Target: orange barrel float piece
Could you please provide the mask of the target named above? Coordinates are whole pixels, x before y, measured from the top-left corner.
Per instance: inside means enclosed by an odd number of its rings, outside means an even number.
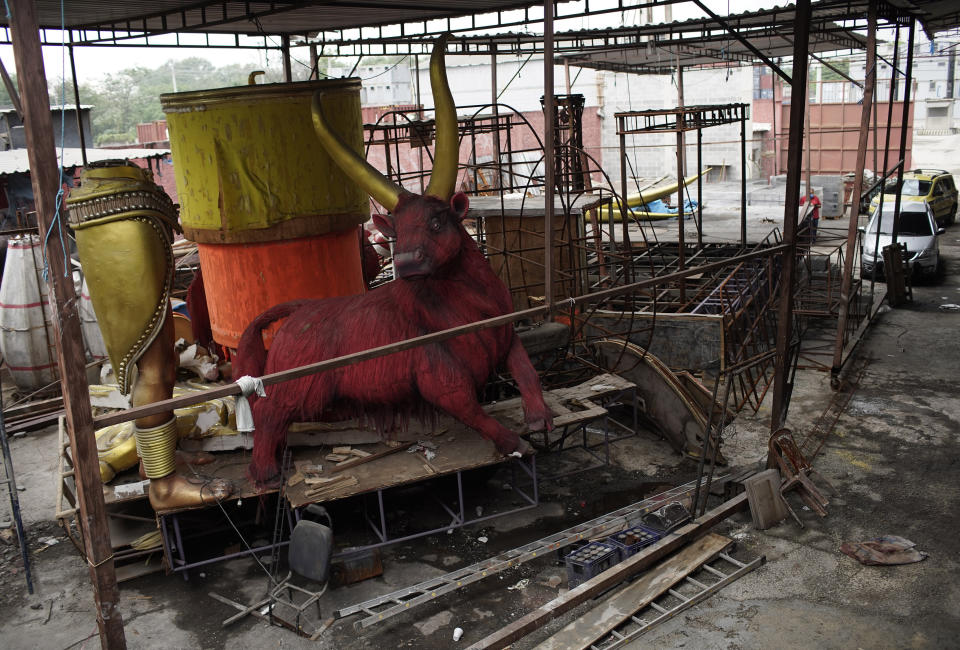
[[[310,101],[315,91],[323,90],[324,109],[344,139],[362,155],[363,142],[359,79],[333,80],[248,86],[162,95],[161,100],[167,119],[184,235],[197,243],[214,340],[229,348],[236,348],[244,329],[255,317],[273,305],[290,300],[355,294],[364,292],[358,226],[369,218],[369,199],[363,190],[345,176],[319,145],[312,122]]]

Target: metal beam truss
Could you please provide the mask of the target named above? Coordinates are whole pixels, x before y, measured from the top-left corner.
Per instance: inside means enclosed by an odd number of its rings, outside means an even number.
[[[554,233],[554,275],[556,300],[657,277],[680,270],[681,251],[685,269],[731,259],[731,264],[679,282],[666,282],[652,289],[593,303],[576,304],[572,312],[572,355],[558,354],[545,368],[545,381],[554,386],[581,380],[577,370],[570,370],[571,357],[590,364],[590,343],[601,338],[622,338],[649,350],[659,316],[681,314],[717,316],[724,343],[718,369],[749,366],[738,375],[731,407],[758,409],[772,378],[772,351],[775,341],[775,304],[781,266],[773,255],[745,262],[734,259],[746,251],[741,245],[715,243],[680,245],[675,241],[660,241],[651,223],[627,218],[632,244],[624,245],[623,221],[609,220],[610,213],[619,218],[619,199],[596,162],[581,149],[571,153],[565,144],[557,152],[558,200]],[[535,200],[543,192],[543,145],[529,121],[506,105],[499,105],[495,114],[489,106],[465,107],[474,112],[458,120],[463,152],[469,152],[461,162],[460,188],[470,195],[499,197],[502,205],[507,192],[527,197],[518,210],[477,217],[474,227],[478,240],[510,291],[518,310],[544,294],[543,265],[542,203]],[[415,191],[424,183],[431,167],[432,125],[429,113],[418,109],[387,112],[375,124],[366,126],[367,158],[398,183]],[[737,123],[748,113],[746,104],[685,107],[684,127],[692,128]],[[676,129],[677,109],[629,113],[631,134]],[[763,251],[781,244],[778,230],[748,250]],[[579,162],[576,170],[568,169],[571,160]],[[701,373],[704,367],[682,368]],[[501,144],[497,151],[492,145],[494,138]]]
[[[735,65],[754,63],[757,56],[744,52],[731,52],[726,48],[731,38],[730,33],[709,19],[674,23],[652,24],[596,29],[562,31],[555,33],[555,50],[561,60],[567,58],[571,64],[577,64],[576,54],[637,49],[664,50],[664,66],[637,66],[622,64],[618,72],[659,73],[673,65],[672,54],[706,56]],[[376,56],[429,54],[431,45],[423,33],[404,36],[374,35],[367,37],[356,35],[356,29],[348,36],[336,32],[318,41],[324,56]],[[484,35],[456,35],[448,41],[448,53],[464,55],[519,55],[539,54],[543,52],[543,36],[534,32]],[[860,2],[835,3],[854,13],[832,12],[816,18],[818,40],[831,42],[834,50],[862,50],[863,42],[852,30],[864,28],[860,16],[866,5]],[[752,13],[750,23],[735,17],[729,23],[745,38],[762,44],[772,38],[792,33],[792,12],[780,9]],[[611,69],[618,67],[615,62],[602,66]],[[864,5],[860,13],[852,5]],[[764,22],[758,22],[756,16],[762,16]]]
[[[676,132],[678,128],[684,132],[695,131],[704,128],[737,123],[750,117],[749,105],[743,103],[739,104],[696,106],[688,106],[681,108],[655,109],[640,111],[617,113],[617,135],[628,135],[658,132]]]

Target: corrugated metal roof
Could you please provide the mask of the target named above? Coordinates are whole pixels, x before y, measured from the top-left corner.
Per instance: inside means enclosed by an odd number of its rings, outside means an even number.
[[[52,111],[59,111],[64,109],[68,111],[76,110],[76,104],[65,104],[63,105],[51,105],[50,110]],[[0,114],[12,113],[16,112],[16,108],[9,106],[2,106],[0,109]],[[80,104],[80,110],[89,110],[94,108],[94,105],[86,104]]]
[[[87,162],[96,162],[113,159],[140,159],[162,157],[170,153],[170,149],[123,148],[125,149],[87,149]],[[28,149],[13,149],[5,151],[0,151],[0,176],[11,174],[29,172]],[[83,162],[81,148],[65,148],[63,152],[63,163],[66,168],[81,166]],[[58,161],[60,151],[58,149]]]
[[[98,0],[72,0],[64,5],[65,24],[68,28],[141,31],[154,33],[176,31],[192,31],[232,33],[303,34],[314,31],[392,24],[478,14],[541,5],[540,0],[317,0],[277,2],[242,2],[227,0],[126,0],[113,2]],[[61,22],[61,2],[57,0],[37,0],[35,4],[38,22],[41,28],[59,29]],[[0,24],[6,24],[6,18],[0,15]]]
[[[245,34],[304,34],[310,32],[396,24],[474,15],[520,8],[542,7],[542,0],[318,0],[242,2],[235,0],[71,0],[63,4],[64,20],[67,27],[77,29],[155,33],[194,32]],[[960,26],[960,3],[955,0],[887,0],[880,4],[880,15],[909,12],[917,16],[929,32]],[[40,28],[58,29],[61,24],[61,2],[57,0],[35,0],[35,8]],[[858,12],[867,3],[862,0],[822,0],[813,6],[832,6],[839,14],[848,15]],[[645,4],[638,1],[635,6],[625,2],[623,10]],[[0,11],[0,26],[7,23]]]
[[[668,24],[645,25],[634,28],[618,28],[608,33],[607,38],[617,37],[616,47],[601,44],[593,46],[584,38],[585,46],[581,51],[559,56],[557,60],[581,67],[627,72],[670,73],[679,65],[686,67],[750,64],[758,60],[756,54],[711,18],[704,17]],[[796,12],[795,6],[784,6],[722,17],[726,23],[770,59],[793,57],[793,28]],[[812,12],[809,48],[810,53],[824,53],[865,48],[866,39],[847,26],[833,22],[857,18],[860,12],[866,13],[868,0],[850,0],[843,7],[833,3],[815,3]],[[565,36],[558,34],[556,39],[562,43]]]

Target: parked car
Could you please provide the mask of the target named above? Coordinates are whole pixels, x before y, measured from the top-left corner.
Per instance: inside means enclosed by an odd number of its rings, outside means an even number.
[[[958,208],[958,191],[952,175],[944,170],[917,169],[904,173],[901,202],[925,202],[931,206],[937,223],[942,227],[956,222]],[[887,180],[883,195],[883,201],[893,201],[897,192],[896,178]],[[881,199],[880,195],[872,198],[869,212],[872,216]]]
[[[914,201],[902,201],[901,206],[897,241],[906,245],[908,263],[912,272],[919,276],[928,276],[939,275],[943,268],[939,250],[938,237],[946,231],[937,224],[930,203]],[[882,249],[892,242],[892,230],[895,205],[893,201],[888,201],[883,204],[882,210],[874,214],[867,226],[858,228],[862,234],[861,263],[861,277],[865,278],[871,276],[876,265],[878,277],[882,277],[883,268]]]

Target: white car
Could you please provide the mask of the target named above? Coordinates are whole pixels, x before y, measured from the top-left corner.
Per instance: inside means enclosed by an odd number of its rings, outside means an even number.
[[[940,274],[942,270],[938,237],[946,231],[937,225],[932,209],[927,202],[903,201],[901,206],[897,241],[906,245],[909,268],[916,275],[931,276]],[[878,277],[882,277],[883,268],[882,251],[884,247],[892,243],[893,214],[895,205],[893,201],[885,201],[881,211],[875,211],[867,227],[858,228],[862,234],[861,278],[871,277],[876,265]]]

